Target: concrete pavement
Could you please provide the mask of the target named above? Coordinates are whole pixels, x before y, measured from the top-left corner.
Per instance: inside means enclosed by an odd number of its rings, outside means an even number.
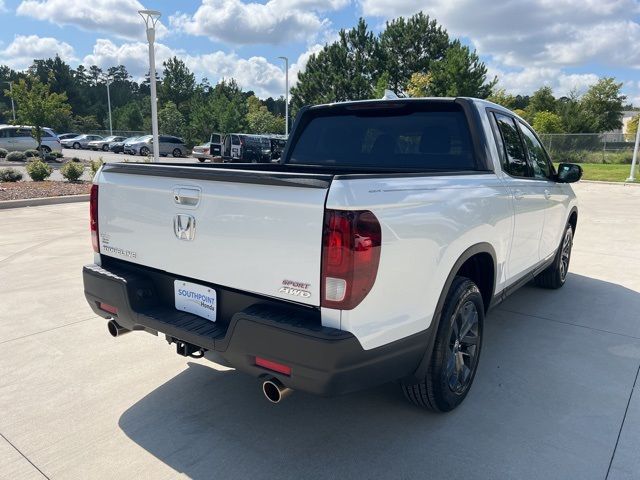
[[[116,340],[107,335],[105,321],[96,318],[84,301],[80,271],[92,258],[88,233],[87,204],[56,205],[0,211],[0,479],[147,478],[456,478],[640,479],[640,385],[636,383],[640,361],[640,188],[611,185],[577,184],[581,208],[568,285],[556,292],[526,286],[489,314],[482,357],[475,384],[462,407],[447,415],[428,414],[408,404],[395,384],[338,398],[322,399],[298,392],[277,407],[265,402],[254,379],[204,360],[179,358],[163,339],[137,332]]]

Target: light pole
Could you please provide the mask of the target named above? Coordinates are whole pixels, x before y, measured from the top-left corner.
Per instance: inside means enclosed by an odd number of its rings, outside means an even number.
[[[108,74],[105,78],[106,82],[107,96],[108,104],[109,126],[110,135],[112,136],[113,135],[112,122],[112,117],[110,101],[110,85],[109,83],[110,77]]]
[[[284,60],[285,64],[285,134],[288,138],[289,122],[288,108],[289,88],[289,78],[288,74],[289,66],[289,61],[288,57],[283,56],[279,56],[278,58]]]
[[[155,36],[155,27],[161,15],[160,11],[148,10],[140,10],[138,12],[145,22],[147,39],[149,44],[150,83],[152,132],[153,138],[153,162],[159,162],[159,147],[158,130],[157,107],[156,79],[154,46]]]
[[[12,94],[12,81],[8,81],[9,87],[11,99],[12,112],[13,118],[13,122],[15,125],[16,121],[16,117],[14,100]]]
[[[637,160],[640,141],[640,116],[638,121],[636,136],[634,150],[630,172],[629,178],[626,179],[627,182],[635,182],[635,169],[637,164]]]

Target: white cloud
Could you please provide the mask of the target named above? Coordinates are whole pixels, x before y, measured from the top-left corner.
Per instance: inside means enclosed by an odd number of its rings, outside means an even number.
[[[328,28],[330,24],[329,20],[320,16],[318,12],[340,9],[349,4],[351,0],[270,0],[265,3],[246,3],[241,0],[204,0],[193,15],[178,13],[170,17],[170,22],[173,27],[193,35],[206,36],[212,39],[234,44],[277,44],[288,42],[313,40],[322,31]]]
[[[6,7],[5,2],[4,0],[0,0],[0,13],[4,13],[8,11],[8,9]]]
[[[284,94],[285,84],[285,74],[280,62],[272,63],[262,56],[243,58],[234,53],[218,51],[201,55],[190,55],[183,51],[173,49],[161,43],[156,42],[156,63],[158,74],[162,74],[162,62],[173,56],[182,59],[198,78],[207,77],[213,84],[223,78],[234,78],[243,89],[254,91],[258,97],[265,98],[270,96],[277,97]],[[84,57],[82,63],[87,66],[96,65],[105,70],[110,67],[122,64],[136,80],[141,81],[148,71],[148,47],[146,42],[134,42],[117,45],[109,39],[97,39],[92,53]],[[289,74],[291,87],[295,84],[298,71],[304,67],[310,55],[323,47],[315,45],[302,54],[290,65]]]
[[[36,35],[17,35],[11,43],[4,49],[0,51],[0,64],[7,65],[14,69],[21,70],[26,68],[31,65],[34,59],[51,58],[58,54],[61,59],[67,62],[72,62],[77,60],[73,47],[67,43],[50,37],[40,37]]]
[[[640,67],[640,24],[632,19],[640,12],[640,3],[636,0],[528,0],[505,2],[496,2],[492,0],[360,0],[364,14],[389,18],[411,14],[421,10],[435,18],[454,35],[468,37],[481,54],[490,55],[499,62],[509,66],[526,67],[561,67],[590,62],[598,62],[606,66]]]
[[[592,85],[598,81],[598,75],[592,74],[568,74],[557,68],[535,67],[531,67],[516,71],[505,71],[501,69],[490,65],[488,68],[488,77],[498,76],[499,81],[498,88],[504,88],[507,93],[516,94],[530,94],[544,85],[552,88],[555,96],[558,97],[568,95],[573,89],[579,93],[583,93]]]
[[[145,32],[143,20],[136,11],[145,8],[138,0],[23,0],[19,5],[16,11],[18,15],[28,16],[39,20],[48,21],[60,26],[72,25],[86,31],[108,33],[125,39],[145,39]],[[157,35],[160,39],[168,30],[160,23],[157,28]]]

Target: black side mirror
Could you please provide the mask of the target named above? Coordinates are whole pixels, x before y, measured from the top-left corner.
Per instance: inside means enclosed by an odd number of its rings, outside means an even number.
[[[567,163],[560,163],[558,167],[557,181],[561,183],[573,183],[578,181],[582,178],[583,170],[580,165]]]

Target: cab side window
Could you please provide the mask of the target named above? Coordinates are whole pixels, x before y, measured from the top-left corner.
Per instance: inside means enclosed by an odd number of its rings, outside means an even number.
[[[527,161],[524,146],[517,127],[513,118],[499,113],[494,113],[495,119],[502,140],[504,152],[502,167],[504,171],[510,175],[518,177],[532,177]]]
[[[552,177],[552,172],[545,150],[535,135],[527,126],[520,122],[519,122],[528,154],[530,163],[534,174],[534,178],[543,179],[548,179]]]

